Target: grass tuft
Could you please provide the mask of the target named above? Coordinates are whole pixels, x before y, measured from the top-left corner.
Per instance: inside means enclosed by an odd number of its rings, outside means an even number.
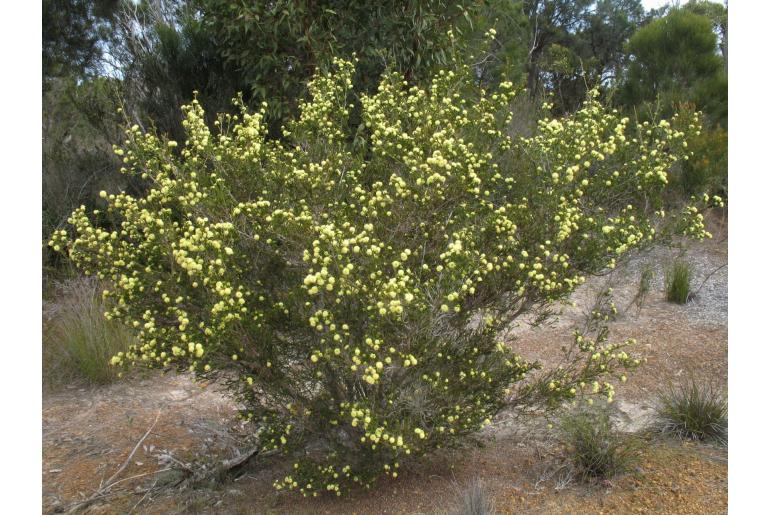
[[[457,509],[453,513],[456,515],[491,515],[495,513],[493,503],[483,483],[480,479],[476,478],[463,490],[459,496],[458,505]]]
[[[656,412],[660,425],[659,429],[663,432],[685,438],[703,441],[712,440],[723,444],[727,441],[728,419],[727,399],[713,386],[700,384],[691,378],[685,383],[679,386],[671,386],[659,394]]]
[[[562,417],[560,426],[561,441],[565,445],[575,473],[581,480],[602,479],[609,479],[628,470],[637,460],[642,443],[637,437],[619,432],[615,429],[607,406],[606,407],[581,408]]]
[[[692,277],[692,268],[686,261],[680,260],[676,260],[666,272],[665,277],[665,288],[667,301],[682,304],[687,303],[690,298],[690,284]]]
[[[101,298],[101,290],[97,281],[92,279],[80,278],[56,284],[54,301],[45,302],[43,317],[43,381],[51,387],[82,379],[93,384],[109,383],[117,378],[117,370],[108,364],[111,357],[121,351],[125,351],[133,341],[133,337],[128,328],[115,321],[106,320],[103,314],[106,309]]]

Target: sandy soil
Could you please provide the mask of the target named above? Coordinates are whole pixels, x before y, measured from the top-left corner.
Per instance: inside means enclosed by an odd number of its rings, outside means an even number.
[[[170,456],[184,464],[204,456],[223,460],[236,456],[239,434],[246,430],[236,419],[236,407],[215,386],[195,384],[187,375],[159,374],[133,378],[102,388],[71,388],[43,394],[43,507],[46,514],[72,509],[94,513],[378,513],[430,514],[451,512],[460,491],[474,478],[481,478],[499,513],[725,513],[727,509],[727,449],[660,438],[650,444],[635,472],[612,481],[588,485],[567,480],[559,471],[564,454],[539,421],[532,423],[543,429],[533,432],[503,413],[483,436],[485,446],[438,454],[422,464],[404,471],[397,480],[383,480],[372,492],[358,492],[348,498],[307,500],[273,491],[270,485],[280,466],[271,465],[226,483],[185,490],[157,488],[179,476],[169,469]],[[666,302],[662,293],[663,267],[683,250],[674,248],[657,248],[632,260],[610,276],[591,280],[576,294],[577,308],[566,309],[559,322],[536,330],[523,326],[512,331],[510,339],[522,355],[549,363],[557,361],[559,348],[569,337],[571,328],[599,289],[612,285],[621,314],[612,328],[612,338],[637,338],[637,349],[649,361],[618,389],[617,406],[628,415],[624,428],[636,431],[649,422],[656,390],[691,376],[727,388],[727,266],[727,241],[722,231],[715,230],[715,239],[686,248],[688,260],[695,265],[695,289],[713,272],[691,303],[680,307]],[[157,417],[156,424],[119,475],[120,482],[104,498],[82,509],[74,504],[88,497],[118,470]],[[631,304],[642,268],[649,265],[656,271],[653,287],[640,311]]]

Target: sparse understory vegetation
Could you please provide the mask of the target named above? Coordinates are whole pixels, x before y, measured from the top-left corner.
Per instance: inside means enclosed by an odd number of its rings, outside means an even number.
[[[483,482],[477,478],[469,483],[458,495],[458,505],[455,511],[452,512],[453,515],[495,515],[494,503]]]
[[[712,383],[701,383],[690,377],[686,382],[676,385],[671,385],[660,393],[657,400],[656,413],[659,420],[659,428],[662,432],[674,435],[678,437],[704,441],[715,441],[726,445],[728,427],[727,412],[727,401],[725,397]]]
[[[567,455],[573,466],[573,472],[579,479],[586,480],[609,479],[628,471],[638,462],[643,441],[638,437],[618,431],[614,426],[608,406],[575,409],[562,417],[560,423],[561,440],[567,451]]]
[[[119,352],[126,352],[135,341],[133,334],[129,329],[116,321],[109,321],[104,318],[106,308],[102,298],[102,292],[97,281],[92,279],[73,279],[58,283],[55,287],[54,301],[44,302],[43,325],[43,374],[44,382],[51,387],[81,381],[93,384],[104,384],[117,379],[118,372],[108,361]]]
[[[682,259],[678,259],[666,270],[665,277],[665,285],[666,299],[670,302],[681,304],[685,304],[690,300],[691,292],[692,269],[690,264],[686,261]]]

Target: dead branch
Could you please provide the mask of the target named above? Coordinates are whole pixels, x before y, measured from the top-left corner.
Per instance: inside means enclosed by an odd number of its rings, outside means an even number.
[[[212,470],[208,470],[204,469],[188,477],[186,481],[190,483],[195,483],[212,479],[217,480],[221,480],[230,477],[236,477],[243,468],[253,459],[257,457],[268,457],[277,454],[279,450],[274,450],[263,452],[256,446],[244,454],[231,459],[223,461],[220,465]]]
[[[134,448],[120,467],[107,481],[106,485],[99,489],[108,489],[112,486],[112,482],[128,465],[131,459],[143,442],[151,432],[154,428],[158,421],[160,416],[160,411],[158,411],[154,421],[150,427],[142,437],[136,444]]]
[[[707,275],[698,288],[691,296],[693,298],[697,296],[700,291],[709,279],[717,272],[728,265],[729,264],[725,263],[712,271]]]
[[[159,420],[160,414],[159,410],[152,424],[136,444],[126,459],[114,474],[109,478],[105,484],[100,484],[99,488],[88,498],[82,501],[75,503],[68,508],[67,513],[72,513],[77,510],[84,508],[95,502],[108,496],[112,487],[122,481],[116,481],[116,479],[125,469],[136,452],[143,442],[152,431]],[[161,472],[163,470],[154,472]]]

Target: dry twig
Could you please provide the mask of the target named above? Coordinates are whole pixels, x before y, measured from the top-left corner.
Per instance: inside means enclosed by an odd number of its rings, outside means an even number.
[[[78,509],[82,509],[99,500],[104,498],[110,494],[110,488],[124,480],[116,481],[117,477],[123,472],[140,446],[153,430],[159,419],[160,415],[159,410],[154,421],[149,428],[136,444],[126,459],[114,474],[109,478],[105,484],[100,484],[99,488],[88,498],[82,501],[77,502],[70,506],[67,512],[72,513]],[[139,477],[147,474],[141,474],[133,477]],[[163,471],[161,470],[154,473]]]

